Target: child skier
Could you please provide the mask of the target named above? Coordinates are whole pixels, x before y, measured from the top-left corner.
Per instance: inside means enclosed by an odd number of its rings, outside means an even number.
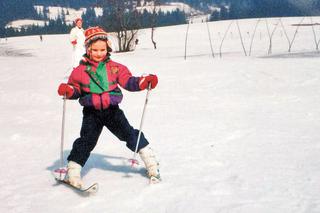
[[[118,105],[121,101],[123,96],[118,85],[129,91],[139,91],[148,89],[149,84],[152,90],[157,86],[158,80],[157,75],[149,75],[142,77],[133,77],[127,67],[110,59],[110,53],[112,50],[108,39],[108,35],[101,27],[91,27],[85,31],[85,42],[86,52],[79,66],[74,69],[70,76],[67,84],[61,83],[58,89],[58,95],[64,96],[68,99],[79,99],[79,103],[83,106],[83,117],[81,130],[79,138],[75,140],[70,154],[68,157],[67,174],[66,179],[73,186],[81,188],[83,184],[80,175],[82,167],[84,166],[96,144],[103,128],[105,126],[116,136],[122,141],[125,141],[127,146],[130,150],[135,151],[139,131],[130,125],[123,112]],[[137,153],[138,152],[147,169],[147,176],[160,179],[159,165],[154,153],[142,132]]]

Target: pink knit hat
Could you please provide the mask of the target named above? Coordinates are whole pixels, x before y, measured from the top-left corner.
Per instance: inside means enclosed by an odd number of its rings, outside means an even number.
[[[88,48],[92,42],[98,40],[98,39],[105,40],[107,43],[109,53],[110,52],[112,51],[111,46],[111,44],[109,40],[108,41],[108,36],[107,32],[105,32],[101,27],[95,26],[97,27],[91,27],[87,29],[84,31],[85,37],[85,44],[86,48]]]
[[[74,22],[76,25],[78,21],[84,22],[83,21],[81,18],[76,18],[74,21]]]

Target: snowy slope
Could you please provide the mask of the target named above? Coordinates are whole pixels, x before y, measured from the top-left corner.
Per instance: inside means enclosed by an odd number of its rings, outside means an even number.
[[[190,24],[187,53],[188,57],[184,61],[184,41],[187,25],[159,28],[155,32],[158,49],[154,51],[150,38],[150,30],[140,31],[139,44],[135,52],[116,54],[111,55],[114,60],[127,65],[134,74],[138,76],[144,73],[156,73],[159,78],[159,86],[151,92],[145,121],[144,132],[159,156],[163,183],[149,187],[142,168],[132,169],[126,161],[133,156],[127,148],[105,129],[82,173],[85,183],[100,182],[100,191],[94,196],[84,197],[68,188],[55,182],[51,175],[51,170],[59,166],[62,101],[56,91],[60,82],[66,81],[65,76],[69,74],[71,65],[71,48],[68,41],[68,35],[45,35],[42,44],[37,36],[10,38],[0,46],[0,98],[1,102],[0,121],[1,132],[0,167],[1,173],[0,212],[29,213],[46,213],[64,212],[155,213],[209,213],[213,212],[226,213],[320,213],[319,193],[320,189],[320,138],[319,133],[320,99],[320,55],[315,49],[311,28],[300,28],[291,55],[287,51],[287,41],[280,29],[274,33],[273,54],[267,56],[268,42],[264,23],[259,25],[252,55],[245,58],[240,42],[236,26],[232,26],[223,46],[223,58],[217,55],[222,37],[230,21],[209,23],[215,58],[211,56],[206,24]],[[65,159],[70,151],[74,139],[78,136],[81,123],[81,108],[76,101],[68,101],[66,118]],[[134,93],[125,92],[124,100],[121,105],[132,125],[138,128],[146,92]],[[253,31],[255,20],[241,20],[239,24],[245,35],[247,30]],[[301,18],[285,19],[284,23],[292,37],[295,28],[290,28],[290,23],[298,23]],[[243,37],[247,49],[251,39]],[[268,22],[273,26],[275,18]],[[319,29],[315,29],[320,39]],[[313,20],[319,22],[319,16]]]
[[[197,11],[188,5],[188,4],[176,2],[166,3],[168,4],[159,5],[155,7],[153,2],[149,2],[151,3],[146,3],[146,5],[139,7],[137,7],[137,10],[141,12],[142,12],[145,10],[151,13],[152,13],[155,8],[156,13],[160,11],[165,13],[169,12],[173,12],[177,10],[179,10],[184,12],[187,14],[198,13],[201,11]]]

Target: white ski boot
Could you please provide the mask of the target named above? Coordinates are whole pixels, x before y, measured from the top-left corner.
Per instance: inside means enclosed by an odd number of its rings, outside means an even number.
[[[77,163],[73,161],[69,161],[67,167],[67,174],[66,179],[70,184],[71,185],[77,188],[82,188],[83,184],[82,180],[81,179],[81,172],[82,166]]]
[[[148,146],[146,146],[139,151],[139,154],[141,158],[144,163],[147,170],[147,175],[150,179],[151,182],[158,182],[161,180],[160,175],[159,168],[159,164],[158,160],[157,160],[153,150]]]

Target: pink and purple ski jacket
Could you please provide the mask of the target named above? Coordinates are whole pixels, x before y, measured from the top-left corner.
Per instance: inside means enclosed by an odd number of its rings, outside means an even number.
[[[74,69],[69,77],[68,84],[73,87],[74,91],[72,95],[69,99],[79,99],[80,104],[85,107],[92,107],[98,110],[107,109],[111,105],[118,105],[122,100],[123,96],[121,91],[118,85],[125,89],[129,91],[140,91],[139,84],[140,77],[134,77],[128,69],[127,67],[119,63],[112,61],[108,56],[104,61],[99,63],[93,61],[86,57],[84,57],[79,66]]]

